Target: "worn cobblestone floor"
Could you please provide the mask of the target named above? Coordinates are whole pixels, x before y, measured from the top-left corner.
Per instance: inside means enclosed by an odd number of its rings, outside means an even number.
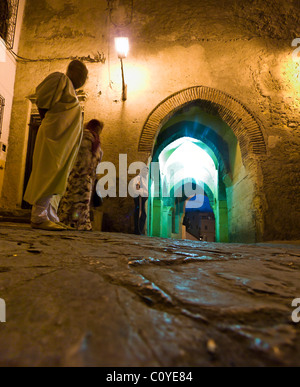
[[[67,232],[56,233],[32,230],[25,224],[0,223],[0,298],[5,299],[7,311],[7,323],[0,323],[0,366],[245,366],[300,366],[300,325],[292,322],[292,300],[300,297],[300,245],[269,244],[253,245],[228,244],[167,240],[120,234]]]

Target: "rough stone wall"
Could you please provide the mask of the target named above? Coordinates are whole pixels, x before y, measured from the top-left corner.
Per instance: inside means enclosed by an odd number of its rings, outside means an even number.
[[[128,163],[138,160],[146,161],[148,156],[137,152],[138,142],[142,127],[148,115],[163,99],[180,90],[197,85],[204,85],[224,91],[243,102],[261,122],[268,147],[268,155],[258,160],[262,170],[256,178],[257,199],[256,210],[265,214],[265,222],[261,226],[263,239],[299,238],[300,221],[299,212],[299,157],[300,65],[292,60],[292,40],[299,36],[300,1],[262,0],[169,0],[121,1],[87,0],[83,2],[78,0],[29,0],[27,4],[19,55],[28,58],[59,58],[94,55],[98,51],[106,58],[105,63],[87,63],[91,74],[84,89],[88,95],[85,107],[85,119],[97,117],[105,121],[105,129],[103,136],[104,160],[118,164],[118,153],[128,153]],[[34,92],[35,86],[52,71],[64,71],[69,60],[53,60],[19,63],[18,67],[10,139],[10,148],[2,206],[19,206],[24,168],[24,157],[26,153],[27,129],[29,109],[26,96]],[[130,41],[130,54],[124,62],[126,81],[128,85],[128,101],[121,103],[121,87],[120,66],[113,44],[113,37],[119,33],[128,34]],[[105,203],[113,230],[119,231],[126,229],[132,200],[116,199]]]

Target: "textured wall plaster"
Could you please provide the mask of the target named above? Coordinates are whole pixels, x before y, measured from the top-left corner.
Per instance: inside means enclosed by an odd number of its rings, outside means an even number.
[[[14,93],[14,86],[17,63],[16,62],[15,57],[6,47],[1,38],[0,47],[1,52],[0,55],[0,95],[5,98],[5,103],[1,126],[2,132],[0,138],[0,142],[6,146],[6,152],[4,152],[1,145],[0,152],[0,197],[2,191],[4,176],[4,174],[6,167],[7,150],[10,128],[11,116]],[[15,30],[13,49],[15,53],[18,52],[19,41],[25,3],[25,0],[19,0],[18,12],[16,21]]]

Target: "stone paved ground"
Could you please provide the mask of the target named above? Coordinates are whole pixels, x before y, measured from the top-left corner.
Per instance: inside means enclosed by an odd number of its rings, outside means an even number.
[[[27,225],[1,223],[0,228],[0,297],[7,302],[7,322],[0,324],[0,366],[242,366],[300,366],[300,324],[292,323],[292,299],[300,297],[300,254],[299,245],[235,245],[167,240],[118,234],[66,232],[58,233],[31,230]]]

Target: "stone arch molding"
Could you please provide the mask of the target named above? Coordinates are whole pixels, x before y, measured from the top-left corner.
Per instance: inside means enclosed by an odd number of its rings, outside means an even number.
[[[258,156],[266,153],[266,145],[261,126],[247,107],[239,101],[230,95],[219,90],[213,88],[202,86],[197,86],[188,88],[175,93],[165,99],[151,112],[146,121],[143,128],[139,143],[139,151],[144,152],[151,153],[153,148],[156,137],[164,123],[178,110],[191,102],[198,101],[201,108],[208,113],[219,116],[233,131],[237,138],[240,145],[242,156],[245,159],[254,155]]]

